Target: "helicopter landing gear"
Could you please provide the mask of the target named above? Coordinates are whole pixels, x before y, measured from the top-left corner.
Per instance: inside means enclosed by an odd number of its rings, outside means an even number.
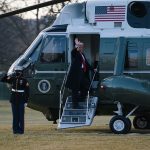
[[[140,106],[136,106],[127,116],[123,116],[122,106],[120,102],[117,102],[117,106],[118,110],[116,111],[114,111],[117,115],[113,117],[112,118],[110,121],[109,126],[112,132],[116,134],[124,134],[128,133],[131,129],[131,122],[129,118],[128,117]]]
[[[133,120],[133,125],[135,129],[149,129],[150,127],[150,121],[147,116],[143,116],[145,115],[141,116],[135,116]]]
[[[116,115],[118,116],[114,116],[110,121],[110,124],[109,125],[112,132],[116,134],[125,134],[129,132],[131,128],[131,122],[129,118],[126,118],[123,116]]]

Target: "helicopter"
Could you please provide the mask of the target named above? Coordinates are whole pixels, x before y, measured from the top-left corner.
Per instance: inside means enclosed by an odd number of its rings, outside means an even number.
[[[133,123],[134,128],[139,129],[150,129],[150,104],[149,100],[150,96],[150,44],[150,34],[149,11],[150,0],[101,0],[88,0],[81,3],[74,3],[65,6],[53,24],[39,33],[37,37],[25,52],[11,66],[8,71],[8,75],[12,74],[16,66],[22,66],[24,69],[24,75],[28,80],[30,84],[30,97],[28,107],[39,111],[43,113],[49,121],[53,121],[59,119],[60,101],[60,91],[63,83],[69,69],[69,65],[71,62],[71,51],[75,45],[74,41],[76,37],[85,44],[85,55],[90,63],[98,66],[98,72],[94,75],[92,87],[92,94],[97,98],[97,102],[92,119],[96,115],[114,115],[110,120],[109,125],[112,132],[118,134],[124,134],[130,132],[131,128],[131,120],[128,118],[132,115],[134,116]],[[38,5],[38,6],[23,9],[0,15],[1,18],[42,7]],[[56,1],[50,1],[49,6],[63,1],[58,0]],[[70,94],[68,90],[64,95],[65,99]],[[72,120],[76,122],[76,117]]]

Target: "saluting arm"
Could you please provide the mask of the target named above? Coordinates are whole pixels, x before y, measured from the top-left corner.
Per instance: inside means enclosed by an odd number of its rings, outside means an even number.
[[[4,82],[11,84],[12,80],[12,77],[11,76],[7,76],[7,74],[6,74],[2,77],[1,81]]]

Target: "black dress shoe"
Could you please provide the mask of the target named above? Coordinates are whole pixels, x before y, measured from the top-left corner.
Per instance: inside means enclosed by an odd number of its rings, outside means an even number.
[[[53,124],[57,124],[57,121],[55,120],[54,119]]]
[[[24,134],[24,132],[23,131],[19,131],[18,134]]]
[[[24,134],[24,132],[13,132],[13,134]]]

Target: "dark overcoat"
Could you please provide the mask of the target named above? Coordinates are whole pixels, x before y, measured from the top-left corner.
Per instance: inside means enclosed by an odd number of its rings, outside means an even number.
[[[92,69],[87,60],[84,55],[86,65],[87,67],[87,69],[85,73],[83,72],[82,65],[83,57],[82,59],[83,52],[81,56],[81,54],[78,50],[77,52],[77,49],[73,49],[71,53],[71,65],[68,75],[66,83],[66,87],[70,89],[75,90],[80,89],[80,85],[82,81],[82,79],[86,77],[87,78],[89,79],[89,69]]]

